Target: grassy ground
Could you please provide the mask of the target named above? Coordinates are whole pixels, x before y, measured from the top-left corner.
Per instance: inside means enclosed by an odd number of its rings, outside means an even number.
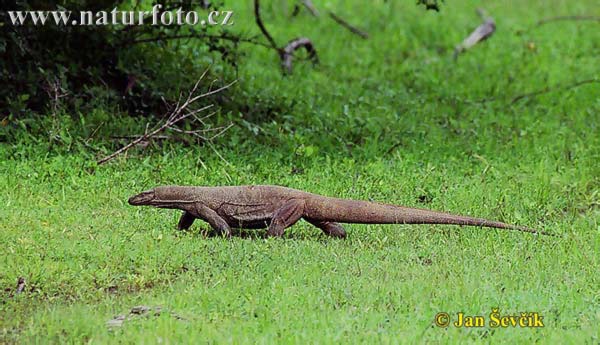
[[[600,32],[596,23],[558,22],[535,28],[536,20],[553,15],[591,13],[594,1],[538,3],[502,1],[486,4],[486,9],[497,20],[498,30],[493,38],[452,62],[452,47],[480,22],[470,2],[447,1],[439,14],[424,12],[412,2],[374,3],[350,6],[341,1],[324,5],[370,32],[369,41],[353,36],[325,17],[317,19],[304,14],[290,21],[281,0],[264,5],[265,21],[279,43],[303,34],[314,40],[322,62],[318,67],[299,62],[292,76],[282,78],[274,52],[257,47],[246,47],[233,97],[250,99],[249,108],[239,114],[222,115],[223,121],[233,118],[236,126],[215,143],[224,161],[209,148],[168,145],[160,149],[135,150],[103,167],[92,164],[94,154],[77,140],[67,140],[70,131],[92,132],[99,123],[74,120],[59,131],[62,139],[49,148],[46,138],[20,134],[20,141],[0,145],[0,289],[0,342],[131,343],[230,342],[241,343],[428,342],[598,343],[600,315],[600,259],[600,178],[599,83],[591,83],[570,89],[561,89],[511,102],[520,94],[599,77]],[[265,239],[259,232],[229,240],[205,236],[205,224],[185,233],[174,231],[178,212],[128,207],[126,198],[153,185],[170,183],[205,185],[246,184],[278,184],[334,196],[375,200],[478,216],[545,229],[560,237],[540,237],[522,233],[446,226],[382,226],[350,225],[348,240],[331,240],[304,222],[287,231],[284,239]],[[432,321],[441,312],[488,316],[496,306],[502,314],[541,313],[544,328],[437,328]],[[160,315],[131,316],[121,327],[109,328],[106,322],[138,305],[163,308]],[[236,28],[255,31],[250,3],[235,4]],[[26,292],[12,296],[19,276],[27,280]],[[100,130],[108,133],[128,121],[124,119]]]

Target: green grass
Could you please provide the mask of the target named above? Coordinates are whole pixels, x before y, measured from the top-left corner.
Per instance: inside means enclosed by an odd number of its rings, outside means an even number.
[[[596,23],[562,22],[534,28],[535,21],[548,16],[587,13],[594,9],[594,1],[537,3],[502,1],[485,5],[499,28],[494,37],[452,62],[452,49],[479,21],[470,2],[446,1],[440,14],[425,13],[411,1],[352,5],[333,1],[328,8],[371,33],[365,42],[326,18],[316,19],[304,14],[290,21],[280,1],[264,2],[265,21],[278,43],[300,35],[314,39],[322,63],[316,67],[299,61],[292,76],[282,77],[275,52],[246,46],[232,99],[249,101],[248,110],[220,114],[219,121],[233,121],[237,125],[214,143],[224,161],[206,146],[185,147],[170,143],[161,148],[137,149],[103,167],[91,163],[97,155],[75,137],[82,132],[85,139],[108,115],[101,110],[81,122],[76,114],[50,126],[47,135],[29,135],[16,127],[15,142],[0,144],[0,289],[0,342],[54,343],[175,343],[210,342],[251,343],[418,342],[597,343],[600,339],[599,253],[600,249],[600,100],[598,83],[546,93],[510,104],[516,95],[599,76],[600,32]],[[286,231],[285,239],[266,239],[258,232],[229,240],[205,236],[207,226],[197,224],[188,232],[175,232],[178,212],[128,206],[128,196],[158,184],[203,185],[278,184],[334,196],[381,201],[484,217],[544,229],[560,237],[541,237],[515,232],[446,226],[348,225],[349,239],[335,241],[303,222]],[[436,328],[432,321],[438,312],[488,316],[495,306],[508,315],[532,310],[544,316],[545,328]],[[138,316],[111,330],[105,322],[137,305],[163,307],[160,316]],[[100,137],[113,131],[142,132],[143,126],[125,118],[101,128],[95,145],[107,153],[112,147]],[[250,3],[240,1],[230,7],[236,11],[236,30],[255,32]],[[12,296],[19,276],[27,280],[26,292]]]

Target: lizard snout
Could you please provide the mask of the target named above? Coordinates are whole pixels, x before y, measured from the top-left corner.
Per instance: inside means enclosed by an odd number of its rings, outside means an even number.
[[[150,191],[145,191],[141,193],[131,197],[128,201],[129,204],[134,206],[141,205],[147,205],[155,199],[155,194],[154,190],[148,190]]]

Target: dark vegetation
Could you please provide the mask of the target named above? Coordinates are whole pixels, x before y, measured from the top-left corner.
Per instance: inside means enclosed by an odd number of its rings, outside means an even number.
[[[34,114],[46,114],[58,105],[72,111],[88,111],[99,105],[98,100],[112,106],[117,105],[126,113],[132,115],[159,114],[165,110],[165,101],[173,101],[180,90],[190,86],[199,75],[197,71],[206,68],[208,60],[197,57],[207,53],[214,53],[225,63],[235,66],[236,43],[240,36],[233,36],[229,40],[226,28],[218,33],[207,34],[206,28],[174,25],[170,26],[136,25],[128,26],[81,26],[33,25],[29,21],[27,25],[17,26],[9,24],[8,12],[0,11],[0,44],[0,69],[2,77],[0,81],[5,87],[0,89],[0,108],[8,112],[11,116],[20,118]],[[82,10],[96,12],[102,10],[110,12],[114,8],[140,10],[139,2],[132,5],[129,1],[115,0],[90,1],[84,0],[61,1],[57,6],[54,1],[30,0],[17,2],[10,10],[56,10],[67,9],[74,12]],[[170,0],[161,2],[163,12],[179,8],[186,11],[195,10],[206,12],[219,7],[219,2],[205,7],[195,1],[178,1]],[[172,40],[195,39],[193,47],[187,47],[184,54],[182,44],[168,44]]]

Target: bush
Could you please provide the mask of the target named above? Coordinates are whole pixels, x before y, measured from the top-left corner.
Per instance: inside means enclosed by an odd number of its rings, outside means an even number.
[[[35,26],[30,23],[20,26],[12,25],[7,11],[1,11],[0,16],[0,82],[3,86],[0,90],[0,112],[17,118],[30,113],[46,113],[58,104],[69,109],[85,109],[99,100],[118,105],[130,114],[163,112],[164,98],[174,98],[178,90],[172,87],[174,79],[179,87],[186,89],[210,62],[200,59],[193,59],[191,52],[181,53],[182,45],[171,44],[167,38],[177,34],[198,35],[193,49],[205,51],[216,51],[219,56],[231,57],[234,46],[198,32],[196,28],[185,26],[58,26],[50,23]],[[103,0],[99,1],[77,0],[62,1],[58,4],[42,0],[19,1],[9,10],[36,11],[69,10],[74,12],[82,10],[96,12],[102,10],[109,12],[116,7],[123,10],[133,9],[135,5],[124,0]],[[167,10],[181,7],[186,10],[196,9],[192,0],[160,2]],[[143,38],[147,43],[139,44],[135,42]]]

